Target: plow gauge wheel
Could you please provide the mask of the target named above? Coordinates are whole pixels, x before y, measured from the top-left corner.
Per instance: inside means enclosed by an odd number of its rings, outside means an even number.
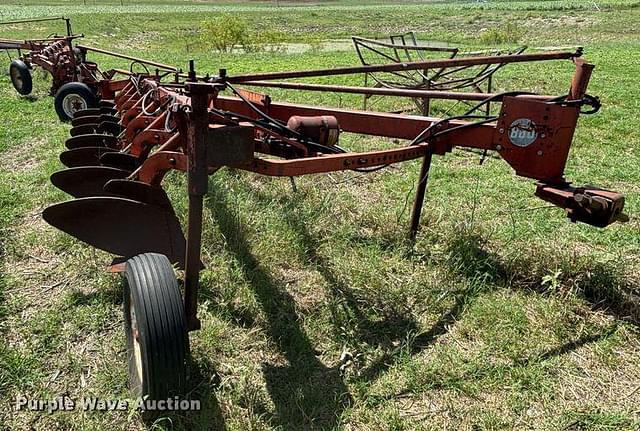
[[[137,397],[147,396],[153,400],[165,400],[171,396],[183,394],[186,386],[186,363],[189,352],[189,343],[183,303],[174,270],[166,256],[154,253],[145,253],[129,259],[126,264],[124,298],[124,314],[130,387]]]
[[[54,101],[55,110],[62,122],[67,122],[74,118],[74,114],[79,111],[85,110],[89,108],[96,108],[98,105],[98,99],[92,90],[85,84],[77,82],[69,82],[60,87],[55,96]]]
[[[29,95],[32,90],[32,78],[31,73],[28,66],[24,62],[20,60],[13,60],[10,65],[9,72],[11,80],[15,90],[22,95]]]

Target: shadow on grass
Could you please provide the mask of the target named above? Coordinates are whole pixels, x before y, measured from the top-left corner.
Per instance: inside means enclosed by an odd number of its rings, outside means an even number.
[[[310,222],[308,218],[299,216],[299,196],[294,196],[285,207],[283,213],[283,219],[296,235],[301,244],[304,251],[303,259],[311,264],[326,281],[331,297],[333,324],[336,328],[347,326],[353,327],[355,332],[353,338],[358,342],[363,342],[372,346],[378,346],[388,349],[398,342],[405,338],[407,334],[417,332],[418,324],[410,314],[396,309],[395,304],[386,304],[373,303],[371,298],[357,293],[336,275],[331,268],[331,262],[317,252],[321,245],[319,239],[311,234],[307,226]],[[371,319],[367,314],[366,309],[381,309],[384,317],[378,320]],[[349,324],[344,320],[355,319],[354,323]]]
[[[638,286],[633,285],[612,266],[599,263],[573,261],[569,255],[559,256],[550,256],[534,253],[518,262],[505,262],[502,256],[491,251],[482,237],[473,231],[461,230],[448,240],[447,257],[440,263],[449,267],[452,273],[468,281],[468,288],[458,292],[451,307],[443,313],[429,329],[416,335],[417,323],[401,314],[392,314],[381,320],[372,320],[366,314],[370,299],[357,294],[331,269],[331,263],[317,252],[323,243],[309,232],[308,225],[313,217],[300,217],[300,196],[295,195],[282,203],[283,219],[299,239],[304,259],[310,263],[326,281],[337,306],[332,312],[334,316],[345,315],[355,317],[356,338],[368,344],[382,347],[386,351],[363,370],[357,380],[366,381],[375,380],[403,357],[420,353],[448,331],[449,327],[461,318],[468,306],[481,294],[500,287],[535,290],[545,294],[548,289],[541,283],[548,269],[557,264],[561,266],[567,280],[581,280],[577,292],[595,309],[602,310],[617,319],[639,324],[640,305],[629,292],[638,292]],[[220,204],[214,206],[214,213],[218,218],[222,216],[221,226],[236,256],[240,256],[246,273],[249,268],[259,268],[258,262],[250,254],[236,216],[228,211],[220,213]],[[610,336],[617,329],[617,324],[591,334],[585,335],[513,363],[513,367],[524,366],[560,356],[590,343],[597,342]],[[248,277],[261,287],[270,286],[269,291],[275,287],[268,274],[260,271]],[[407,342],[399,347],[391,342],[407,338]],[[272,327],[274,337],[281,332],[277,327]],[[287,373],[276,373],[285,379]],[[285,308],[286,314],[296,312]],[[258,194],[258,199],[269,198]],[[539,265],[549,260],[549,265]],[[222,197],[218,194],[213,194],[218,199]],[[337,326],[340,319],[335,319]]]
[[[114,284],[107,289],[98,289],[92,290],[86,293],[78,289],[73,289],[66,293],[65,301],[66,301],[73,307],[92,306],[90,305],[100,304],[121,305],[123,301],[122,294],[122,284],[112,283]]]
[[[620,265],[592,261],[567,254],[550,255],[548,251],[541,253],[533,251],[521,260],[505,262],[497,253],[488,250],[485,240],[478,234],[461,231],[451,243],[451,257],[447,263],[454,271],[466,277],[483,277],[486,282],[505,286],[512,289],[529,289],[542,293],[550,293],[543,280],[552,267],[561,270],[558,281],[563,288],[567,286],[586,301],[592,309],[601,311],[620,321],[626,321],[640,327],[640,287],[624,275]]]
[[[311,234],[307,226],[314,222],[308,217],[299,217],[300,200],[305,198],[303,194],[297,194],[288,199],[283,208],[283,219],[295,233],[301,243],[304,254],[303,258],[311,263],[327,282],[332,297],[338,305],[332,311],[335,327],[346,326],[344,322],[345,316],[354,316],[355,324],[348,325],[355,328],[355,341],[382,348],[387,351],[359,373],[358,380],[374,380],[389,369],[402,354],[417,354],[436,341],[438,337],[446,333],[450,325],[458,320],[468,305],[479,295],[483,286],[498,278],[498,262],[493,261],[489,255],[476,248],[466,246],[464,239],[454,242],[451,252],[457,259],[458,269],[471,279],[470,287],[457,296],[452,306],[425,332],[418,333],[418,324],[413,317],[394,310],[393,304],[383,304],[387,315],[381,320],[372,320],[367,316],[366,309],[377,305],[371,303],[371,299],[357,294],[331,270],[331,263],[317,252],[321,245],[319,240]],[[258,200],[267,198],[257,193]],[[382,245],[392,247],[391,243],[386,242]],[[408,343],[401,343],[409,337]],[[467,264],[474,261],[473,265]]]
[[[207,203],[226,240],[227,247],[239,264],[244,276],[251,284],[257,299],[267,319],[267,331],[287,361],[287,365],[280,366],[264,363],[263,368],[268,391],[276,408],[276,415],[270,418],[265,414],[273,426],[281,426],[286,429],[315,428],[332,429],[337,426],[341,412],[351,403],[351,398],[337,368],[327,368],[316,356],[316,350],[300,326],[294,300],[281,283],[275,280],[262,266],[253,254],[237,214],[229,206],[226,193],[211,186]]]
[[[201,358],[198,363],[189,358],[188,370],[189,370],[188,386],[193,389],[182,399],[195,400],[199,400],[201,404],[200,410],[174,414],[166,418],[162,418],[154,420],[150,420],[146,423],[152,429],[163,429],[163,425],[167,425],[169,429],[201,430],[214,431],[221,431],[226,429],[224,420],[215,392],[215,388],[219,383],[219,377],[212,363],[205,358]]]
[[[451,243],[448,250],[451,257],[449,263],[456,273],[468,278],[470,286],[457,295],[452,306],[427,330],[418,334],[410,339],[408,343],[384,354],[373,362],[361,372],[360,378],[364,380],[373,380],[379,377],[398,361],[402,355],[414,355],[418,354],[430,346],[440,337],[448,332],[450,326],[460,319],[467,308],[479,295],[494,287],[497,280],[501,277],[503,272],[501,266],[492,256],[480,249],[472,246],[474,242],[464,238],[455,238]]]
[[[576,350],[586,345],[606,339],[615,333],[618,328],[617,322],[602,330],[592,334],[586,334],[555,347],[549,349],[539,354],[515,362],[518,365],[528,365],[532,363],[545,361],[568,353]]]
[[[512,288],[531,288],[544,293],[545,289],[542,283],[543,274],[537,274],[529,261],[519,262],[515,265],[506,265],[501,261],[500,256],[488,250],[482,237],[476,234],[462,231],[449,242],[446,264],[456,274],[469,280],[469,288],[458,295],[450,309],[442,315],[430,329],[415,336],[407,344],[385,353],[361,372],[360,378],[364,380],[373,380],[385,372],[404,355],[414,355],[420,353],[448,331],[448,327],[460,319],[465,310],[480,294],[503,285]],[[618,320],[627,321],[639,325],[640,303],[636,298],[624,292],[638,292],[638,288],[616,273],[616,269],[598,263],[584,268],[569,261],[562,261],[570,278],[578,278],[576,273],[588,273],[590,277],[581,277],[585,280],[580,286],[580,293],[594,310],[601,310]],[[521,366],[536,363],[562,355],[586,345],[608,338],[616,331],[618,323],[593,333],[582,336],[523,360],[514,362],[513,366]]]

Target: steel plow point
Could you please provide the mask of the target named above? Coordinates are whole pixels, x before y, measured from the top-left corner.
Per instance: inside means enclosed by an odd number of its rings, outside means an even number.
[[[117,149],[118,145],[118,141],[117,137],[111,135],[99,134],[88,134],[84,135],[74,136],[66,140],[65,145],[68,149],[72,149],[84,147],[92,147],[99,146]]]
[[[92,116],[88,115],[83,117],[73,118],[71,121],[71,125],[74,127],[80,126],[88,124],[99,124],[100,122],[100,116]]]
[[[166,255],[172,263],[184,269],[185,245],[186,241],[180,224],[174,213],[162,207],[124,198],[103,196],[77,199],[53,205],[43,210],[43,218],[49,224],[94,247],[125,258],[129,258],[142,253],[154,252]]]
[[[141,162],[138,157],[127,153],[110,151],[102,154],[99,161],[101,165],[115,168],[125,170],[132,172],[139,167]]]
[[[129,171],[103,166],[86,166],[71,168],[53,173],[50,178],[53,185],[72,196],[79,198],[81,197],[110,195],[103,189],[108,180],[125,178],[130,175]]]
[[[68,168],[87,166],[102,166],[100,158],[104,153],[112,152],[112,149],[105,147],[83,147],[65,151],[59,155],[60,160]],[[116,165],[111,167],[117,167]]]
[[[88,123],[90,124],[85,124],[77,126],[72,127],[70,130],[70,134],[72,137],[81,135],[96,134],[99,130],[99,123]]]
[[[86,116],[99,116],[101,113],[99,108],[87,108],[89,109],[85,109],[77,111],[73,114],[73,119],[78,118]]]

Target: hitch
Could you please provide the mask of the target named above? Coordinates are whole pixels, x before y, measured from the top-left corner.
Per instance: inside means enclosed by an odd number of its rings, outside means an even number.
[[[543,183],[538,183],[535,195],[542,199],[566,210],[568,218],[573,222],[581,222],[598,227],[605,227],[615,222],[628,222],[628,216],[623,213],[625,199],[623,195],[619,193],[589,186],[581,187],[573,187],[569,184],[563,185],[551,185]]]

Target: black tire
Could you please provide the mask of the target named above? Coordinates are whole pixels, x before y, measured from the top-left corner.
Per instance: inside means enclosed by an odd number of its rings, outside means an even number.
[[[14,88],[19,94],[24,95],[29,95],[32,91],[33,86],[31,73],[28,66],[24,62],[20,60],[13,60],[10,65],[9,72],[12,83]]]
[[[128,259],[125,272],[126,282],[124,292],[124,311],[130,386],[135,395],[139,397],[147,396],[154,400],[166,399],[172,396],[184,394],[186,386],[186,363],[189,352],[189,345],[185,314],[181,295],[173,268],[166,256],[155,253],[146,253]]]
[[[77,82],[70,82],[61,86],[56,93],[54,100],[55,109],[61,121],[66,122],[70,121],[74,116],[75,112],[91,108],[96,108],[98,105],[98,99],[92,90],[85,84]]]

